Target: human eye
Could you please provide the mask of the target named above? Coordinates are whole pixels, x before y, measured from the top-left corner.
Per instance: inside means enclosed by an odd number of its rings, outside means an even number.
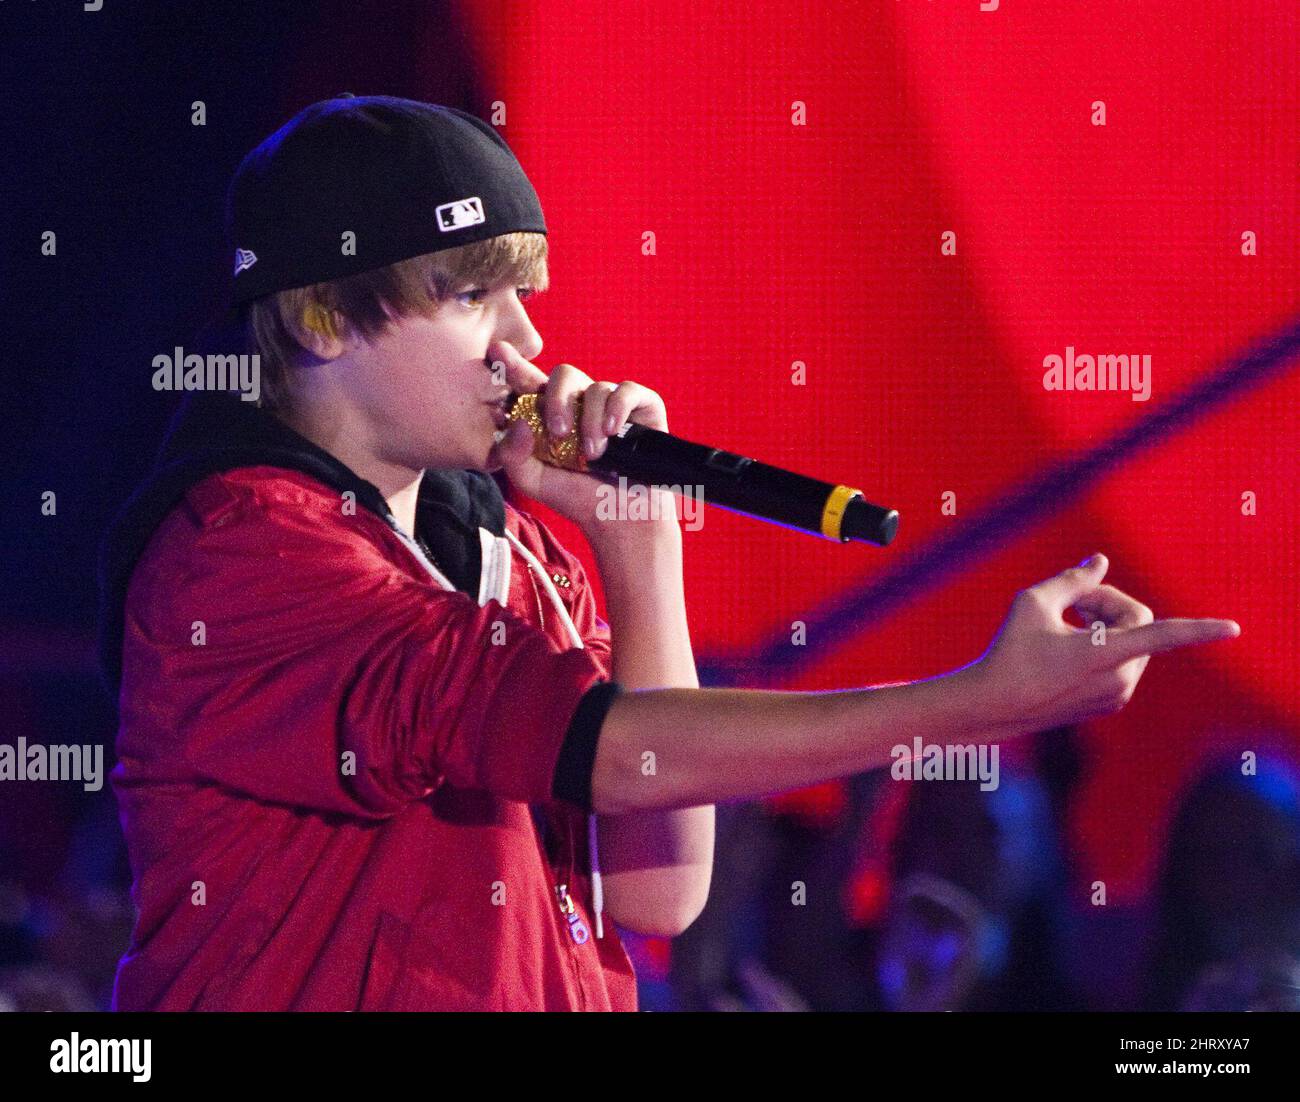
[[[456,297],[461,303],[471,309],[476,309],[482,305],[483,299],[487,293],[486,289],[477,287],[457,293]]]
[[[526,301],[536,295],[537,293],[536,289],[531,287],[518,287],[517,292],[518,296],[521,301]]]

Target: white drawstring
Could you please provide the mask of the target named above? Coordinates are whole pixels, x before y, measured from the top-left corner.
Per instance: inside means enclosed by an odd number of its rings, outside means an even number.
[[[584,648],[584,643],[560,597],[549,575],[539,559],[530,551],[511,533],[507,529],[506,536],[515,548],[536,571],[552,603],[558,612],[574,647],[580,649]]]

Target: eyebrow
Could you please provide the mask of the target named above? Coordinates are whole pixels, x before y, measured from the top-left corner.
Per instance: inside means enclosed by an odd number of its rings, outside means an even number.
[[[462,283],[466,290],[457,293],[464,293],[471,290],[482,290],[494,293],[499,290],[509,290],[526,289],[540,294],[542,289],[531,283],[501,283],[494,288],[485,283],[472,280],[466,280]]]

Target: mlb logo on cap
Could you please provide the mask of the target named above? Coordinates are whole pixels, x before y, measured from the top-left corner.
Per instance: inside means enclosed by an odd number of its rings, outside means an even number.
[[[480,197],[471,197],[438,206],[435,210],[436,217],[439,228],[442,232],[452,231],[483,223],[486,221]]]

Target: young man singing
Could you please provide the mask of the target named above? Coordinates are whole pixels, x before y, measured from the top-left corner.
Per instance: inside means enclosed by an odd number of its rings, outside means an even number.
[[[1238,634],[1229,620],[1165,620],[1103,581],[1102,555],[1022,592],[985,656],[958,671],[908,685],[818,693],[698,688],[683,600],[680,529],[672,508],[644,520],[598,519],[596,478],[538,462],[530,428],[503,416],[508,394],[537,392],[553,435],[577,432],[591,456],[628,420],[667,429],[664,401],[641,384],[598,382],[566,363],[545,374],[532,364],[543,348],[524,301],[547,285],[545,224],[534,189],[494,128],[458,110],[387,97],[339,97],[307,108],[244,158],[231,187],[228,217],[236,258],[233,295],[263,370],[258,406],[221,394],[192,395],[174,424],[151,477],[123,511],[105,548],[103,658],[122,711],[114,782],[132,862],[138,921],[115,985],[117,1009],[636,1009],[634,976],[615,927],[672,937],[693,921],[709,893],[715,801],[764,795],[888,764],[890,747],[914,738],[993,741],[1121,708],[1153,652]],[[506,504],[489,472],[501,470],[520,491],[576,522],[592,545],[607,597],[609,625],[599,618],[581,565],[537,519]],[[1104,648],[1061,618],[1068,607],[1110,628]]]

